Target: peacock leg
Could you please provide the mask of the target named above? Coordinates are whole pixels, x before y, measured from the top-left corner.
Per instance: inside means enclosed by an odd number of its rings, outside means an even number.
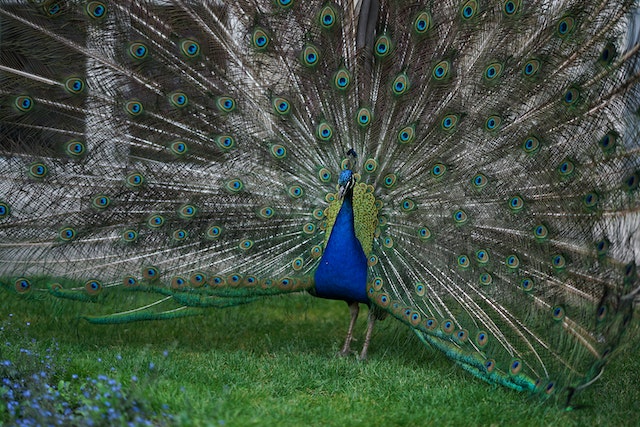
[[[367,357],[367,353],[371,338],[375,322],[377,318],[375,311],[371,307],[369,310],[367,325],[367,329],[365,339],[359,359],[364,361]]]
[[[353,338],[353,331],[359,312],[359,304],[360,303],[356,302],[349,303],[349,308],[351,316],[350,324],[348,330],[345,342],[339,354],[339,355],[344,356],[348,355],[350,352],[350,345]]]

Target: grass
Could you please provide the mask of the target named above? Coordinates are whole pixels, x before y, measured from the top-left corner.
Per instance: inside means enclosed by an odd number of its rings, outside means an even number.
[[[243,306],[211,311],[207,316],[110,326],[92,325],[77,318],[78,312],[87,313],[87,304],[46,300],[28,301],[0,291],[0,360],[10,360],[15,367],[26,361],[24,349],[38,356],[32,365],[12,375],[28,377],[30,369],[35,372],[48,365],[47,380],[54,385],[45,392],[68,395],[73,410],[86,415],[64,425],[137,425],[147,422],[154,425],[235,426],[312,426],[492,425],[640,425],[640,412],[635,408],[640,398],[640,359],[637,344],[613,360],[602,379],[577,397],[578,408],[568,412],[552,405],[543,405],[524,394],[487,384],[470,376],[436,351],[424,347],[412,333],[391,318],[377,325],[368,362],[335,357],[347,329],[348,311],[344,303],[318,299],[305,295],[271,298]],[[6,407],[0,410],[0,423],[28,425],[29,419],[11,414]],[[7,389],[0,386],[0,406],[8,404]],[[363,336],[366,315],[358,323],[358,337]],[[638,342],[637,331],[627,336]],[[34,405],[23,399],[22,406]],[[108,387],[121,388],[112,393]],[[114,418],[109,420],[109,407]]]

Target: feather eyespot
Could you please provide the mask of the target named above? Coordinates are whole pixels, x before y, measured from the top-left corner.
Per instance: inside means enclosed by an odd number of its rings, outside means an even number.
[[[578,89],[573,87],[568,89],[565,93],[563,97],[563,101],[565,105],[570,106],[576,104],[580,97],[580,93]]]
[[[186,286],[187,282],[183,277],[179,276],[176,276],[172,278],[171,283],[171,288],[175,290],[177,290],[181,289]]]
[[[515,375],[519,374],[521,370],[523,365],[521,361],[517,359],[515,359],[511,362],[510,367],[510,373],[511,375]]]
[[[156,267],[152,266],[148,266],[142,270],[142,275],[145,280],[151,281],[156,280],[160,277],[160,273],[158,269]]]
[[[225,186],[227,190],[228,190],[233,193],[238,193],[242,191],[244,187],[244,185],[242,181],[238,179],[233,179],[229,181],[228,181]]]
[[[301,270],[304,264],[303,259],[300,257],[296,257],[292,262],[292,268],[296,271],[297,271]]]
[[[105,195],[97,195],[93,197],[92,201],[92,205],[94,208],[101,209],[106,209],[110,204],[110,198]]]
[[[457,331],[455,335],[455,337],[459,343],[465,343],[468,339],[468,332],[466,329],[462,329],[458,331]]]
[[[596,249],[599,256],[603,256],[606,255],[609,249],[610,245],[609,241],[607,239],[603,239],[596,242]]]
[[[575,166],[571,160],[565,159],[567,160],[564,161],[558,166],[557,170],[561,177],[565,178],[570,176],[574,173],[575,169]]]
[[[256,28],[253,32],[251,41],[254,47],[255,48],[260,51],[264,50],[268,47],[270,40],[269,36],[267,34],[264,30],[260,28]]]
[[[279,144],[273,144],[270,149],[271,155],[277,159],[282,159],[286,157],[287,155],[287,151],[285,147],[283,145]]]
[[[318,125],[316,134],[319,139],[323,141],[328,141],[332,138],[333,134],[333,130],[331,126],[327,123],[323,121]]]
[[[375,172],[378,166],[378,164],[376,160],[370,158],[365,161],[364,165],[364,169],[367,173],[371,173]]]
[[[333,78],[333,85],[337,90],[344,91],[348,88],[351,81],[351,76],[348,70],[344,68],[340,68],[335,74]]]
[[[322,28],[326,29],[330,29],[335,25],[336,21],[337,14],[333,7],[328,5],[324,7],[321,11],[319,18],[319,22]]]
[[[0,220],[3,219],[7,218],[10,214],[10,208],[8,204],[0,201]]]
[[[400,207],[403,212],[408,212],[412,211],[416,208],[416,204],[412,199],[406,198],[408,199],[404,199],[401,201],[401,205]]]
[[[229,113],[235,110],[236,106],[236,102],[235,101],[232,97],[228,96],[221,96],[216,99],[216,106],[220,112],[225,113]]]
[[[626,177],[624,181],[623,186],[628,192],[634,191],[637,189],[640,181],[640,172],[635,172],[630,175]]]
[[[288,192],[289,196],[295,199],[297,199],[303,196],[304,192],[302,188],[298,185],[294,185],[290,187],[289,186]]]
[[[378,305],[384,308],[388,307],[390,305],[391,301],[390,296],[385,293],[381,293],[376,296],[376,301]]]
[[[192,59],[198,56],[200,52],[200,46],[198,42],[194,40],[190,39],[185,39],[180,42],[179,47],[180,45],[180,50],[183,55],[189,59]]]
[[[331,172],[327,169],[325,168],[321,168],[318,173],[318,176],[323,183],[326,183],[330,181],[332,176]]]
[[[454,212],[453,215],[454,222],[457,224],[463,224],[467,222],[468,221],[468,217],[465,211],[461,209]]]
[[[403,128],[398,132],[398,136],[397,137],[398,143],[403,144],[407,144],[412,142],[415,138],[415,125],[411,125]]]
[[[427,227],[423,227],[419,229],[418,230],[418,236],[423,240],[428,240],[430,239],[432,235],[430,229]]]
[[[24,112],[30,111],[33,107],[34,103],[32,98],[28,96],[19,96],[15,99],[14,104],[15,106],[19,111]]]
[[[615,148],[618,137],[616,133],[611,131],[610,131],[601,138],[598,143],[601,149],[606,153],[610,152]]]
[[[555,306],[552,310],[552,316],[554,320],[559,321],[563,319],[565,315],[565,311],[563,307],[559,306]]]
[[[294,5],[294,1],[292,0],[277,0],[277,4],[284,9],[287,9]]]
[[[90,280],[85,283],[85,284],[84,288],[87,293],[92,296],[96,295],[100,293],[102,289],[102,285],[99,281],[95,280]]]
[[[72,94],[78,94],[84,91],[85,87],[86,87],[85,83],[82,79],[75,77],[74,77],[66,79],[64,85],[66,91]]]
[[[73,240],[77,235],[76,231],[71,227],[63,227],[59,232],[59,237],[61,241],[67,242]]]
[[[222,233],[222,228],[219,226],[215,225],[208,227],[206,234],[209,239],[216,239],[220,237]]]
[[[188,105],[188,99],[187,95],[181,92],[175,92],[169,96],[169,100],[172,105],[177,108],[182,108]]]
[[[430,14],[426,11],[421,11],[416,17],[413,24],[413,28],[416,34],[421,35],[426,34],[431,27],[432,20]]]
[[[492,275],[489,273],[482,273],[479,278],[480,284],[483,286],[488,286],[492,284]]]
[[[487,66],[483,74],[484,79],[488,82],[491,82],[497,79],[502,73],[503,67],[501,63],[495,62],[497,63],[492,63]]]
[[[521,0],[515,0],[517,1],[509,0],[504,3],[503,10],[505,14],[506,15],[510,17],[515,15],[519,12],[521,5]]]
[[[552,257],[552,265],[556,270],[560,270],[566,267],[566,262],[565,257],[559,254],[557,254]]]
[[[494,370],[496,366],[496,364],[495,360],[491,359],[488,359],[484,364],[485,369],[487,372],[488,373],[492,373]]]
[[[282,116],[289,114],[291,109],[291,105],[289,101],[286,99],[282,97],[277,97],[272,100],[272,105],[276,113]]]
[[[52,3],[46,2],[41,0],[37,3],[43,5],[43,9],[45,13],[48,17],[54,17],[63,13],[66,5],[62,2],[57,1]]]
[[[125,276],[122,280],[122,284],[127,287],[134,287],[138,285],[138,281],[135,277],[131,276]]]
[[[616,46],[612,43],[608,43],[603,49],[598,60],[600,64],[607,66],[612,64],[617,54]]]
[[[151,228],[159,228],[163,226],[165,222],[165,218],[161,215],[157,214],[154,214],[149,217],[147,221],[147,225]]]
[[[567,37],[573,30],[575,26],[575,19],[571,16],[566,16],[561,18],[557,25],[557,34],[562,38]]]
[[[194,205],[188,204],[187,204],[180,207],[177,212],[179,216],[183,219],[189,219],[193,218],[196,214],[197,213],[197,209]]]
[[[524,76],[528,78],[533,76],[537,73],[539,69],[541,64],[539,60],[535,59],[532,59],[528,61],[524,64],[523,71]]]
[[[179,229],[172,232],[172,239],[177,242],[185,241],[188,237],[188,232],[183,229]]]
[[[301,53],[301,60],[304,65],[308,67],[312,67],[316,66],[319,62],[320,56],[319,52],[315,46],[307,44],[303,49]]]
[[[476,336],[476,340],[475,340],[477,345],[482,348],[486,346],[488,343],[488,334],[484,331],[479,331]]]
[[[520,284],[523,291],[527,292],[531,292],[534,288],[534,283],[533,279],[532,279],[528,277],[522,279]]]
[[[148,50],[147,46],[143,43],[139,42],[134,42],[129,45],[128,51],[132,58],[136,59],[137,60],[141,60],[146,58],[148,54]]]
[[[542,224],[538,224],[538,225],[534,227],[534,234],[535,238],[539,240],[543,240],[547,238],[548,236],[548,230],[546,226]]]
[[[48,174],[48,170],[47,166],[43,163],[35,163],[29,166],[29,173],[33,178],[37,178],[39,179],[43,178]]]
[[[517,195],[511,198],[508,203],[509,207],[513,212],[517,212],[521,211],[524,207],[524,200],[518,195]]]
[[[485,122],[485,130],[490,131],[494,131],[498,130],[500,126],[502,121],[501,117],[496,115],[491,115]]]
[[[451,131],[455,128],[459,118],[457,115],[453,114],[448,114],[442,119],[441,124],[441,128],[446,131]]]
[[[441,81],[448,77],[449,72],[450,68],[450,64],[449,61],[443,60],[435,65],[434,69],[433,67],[432,75],[435,80]]]
[[[319,245],[314,245],[310,250],[310,251],[312,258],[316,259],[320,257],[322,254],[322,247]]]
[[[482,173],[478,173],[473,177],[472,181],[474,188],[479,189],[485,188],[488,183],[488,180],[486,176]]]
[[[107,13],[107,9],[104,3],[97,1],[92,1],[87,4],[85,9],[87,14],[92,18],[96,19],[100,19],[105,17]]]
[[[273,217],[275,213],[275,211],[273,208],[269,207],[263,207],[259,212],[259,216],[264,219],[269,219]]]
[[[593,192],[588,192],[583,198],[583,204],[586,208],[591,209],[597,207],[599,201],[599,197],[597,193]]]
[[[65,147],[65,152],[70,156],[74,158],[78,158],[85,154],[86,150],[85,144],[79,141],[75,140],[71,140],[66,143],[64,147]]]
[[[254,243],[253,241],[249,239],[244,239],[246,240],[242,240],[239,244],[239,248],[245,251],[251,249]]]
[[[122,241],[126,243],[131,243],[136,241],[138,237],[138,233],[136,230],[132,229],[128,229],[123,231],[122,236]]]
[[[448,319],[445,319],[441,325],[441,327],[442,331],[446,334],[450,334],[454,331],[455,327],[454,322]]]
[[[388,56],[391,52],[393,48],[392,41],[388,35],[383,34],[379,36],[376,40],[374,44],[374,52],[375,56],[382,59]]]
[[[537,152],[540,147],[540,143],[539,139],[534,136],[528,136],[523,143],[523,150],[528,154],[532,154]]]
[[[489,256],[489,252],[488,251],[484,249],[479,249],[481,250],[476,251],[476,259],[479,264],[483,265],[488,263],[490,258]]]
[[[222,149],[224,150],[228,150],[234,147],[235,145],[235,140],[232,136],[228,135],[220,135],[215,137],[216,144]]]
[[[206,285],[206,276],[202,273],[195,273],[190,276],[189,281],[190,285],[195,288],[203,287],[205,283]]]
[[[383,185],[387,188],[392,188],[395,184],[397,181],[397,175],[392,173],[391,174],[387,174],[383,179]]]
[[[469,259],[467,255],[459,255],[457,258],[457,265],[462,268],[468,268],[470,265]]]
[[[447,168],[444,164],[440,163],[437,163],[432,166],[431,171],[432,175],[435,177],[439,178],[445,175]]]
[[[371,122],[372,118],[372,114],[370,110],[368,108],[364,107],[359,109],[356,116],[357,118],[357,122],[359,126],[364,127],[368,126]]]
[[[461,15],[464,20],[469,20],[475,16],[477,14],[478,10],[478,4],[476,0],[470,0],[463,4],[463,5],[460,11]]]
[[[409,316],[409,321],[413,326],[417,326],[420,324],[422,319],[420,313],[416,312],[411,312]]]
[[[516,269],[518,268],[520,263],[519,258],[515,255],[511,255],[507,256],[506,261],[505,261],[507,266],[511,269]]]
[[[132,116],[139,116],[144,110],[142,103],[138,101],[132,100],[125,103],[124,108],[127,113]]]
[[[404,94],[408,91],[409,87],[409,79],[406,73],[402,73],[397,76],[392,83],[392,90],[395,96],[399,96]]]

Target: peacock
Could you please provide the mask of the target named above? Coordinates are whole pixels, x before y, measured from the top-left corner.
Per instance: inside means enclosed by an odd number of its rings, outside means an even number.
[[[640,64],[637,3],[630,0],[575,1],[571,0],[319,1],[273,0],[204,1],[2,0],[0,4],[0,276],[4,298],[59,298],[87,302],[83,318],[92,323],[111,324],[191,316],[272,296],[300,292],[348,303],[350,323],[340,354],[349,356],[360,305],[368,306],[367,330],[358,358],[366,359],[374,323],[389,316],[404,324],[426,345],[444,352],[454,363],[481,380],[568,404],[574,395],[600,377],[608,360],[624,342],[640,286],[636,265],[640,259]],[[117,296],[117,313],[88,315],[108,294]]]

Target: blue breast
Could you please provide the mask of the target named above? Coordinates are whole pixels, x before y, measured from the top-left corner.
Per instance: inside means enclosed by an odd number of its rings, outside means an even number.
[[[363,303],[369,303],[366,291],[367,277],[367,258],[358,239],[355,234],[353,208],[350,193],[345,198],[338,214],[319,265],[315,274],[315,285],[316,295],[323,298],[342,300],[350,302],[355,301]]]

